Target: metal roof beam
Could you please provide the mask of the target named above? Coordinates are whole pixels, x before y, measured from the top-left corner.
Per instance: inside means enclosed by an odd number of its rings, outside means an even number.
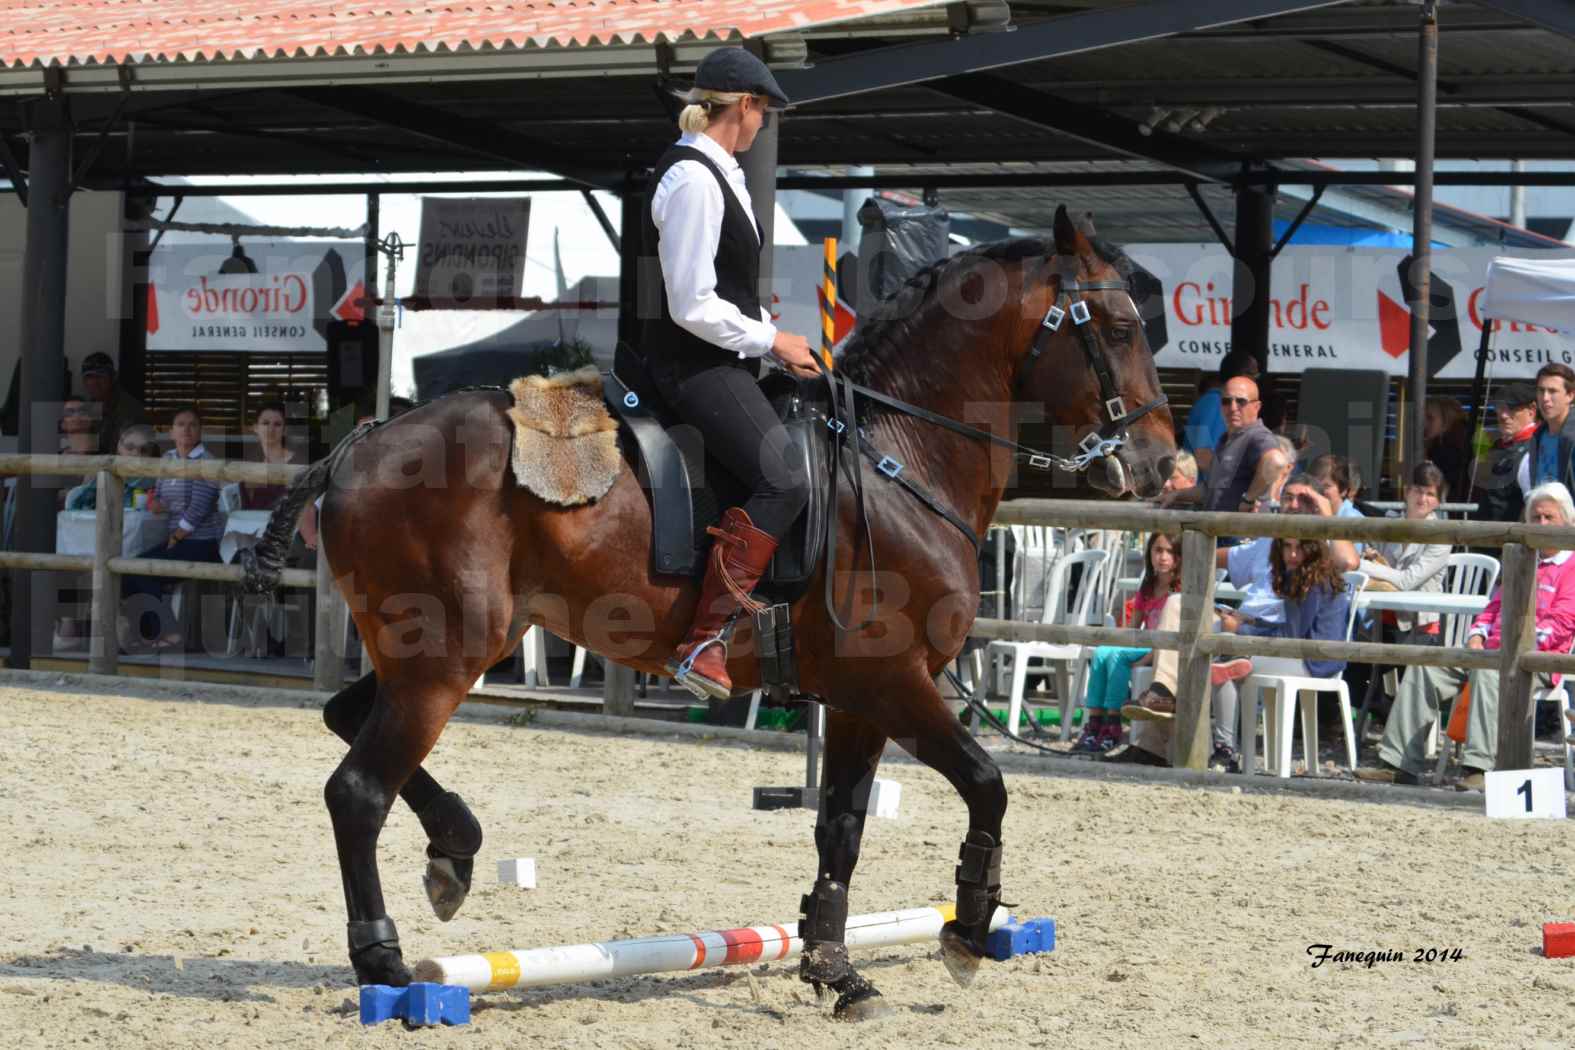
[[[1145,3],[1093,10],[1017,27],[1014,32],[966,35],[954,39],[874,49],[849,57],[820,62],[808,70],[783,70],[776,76],[789,97],[802,104],[1037,61],[1296,12],[1338,5],[1346,0],[1190,0],[1185,4],[1169,0],[1151,0]]]
[[[975,73],[927,83],[929,89],[1123,156],[1162,165],[1199,181],[1221,182],[1233,180],[1241,171],[1243,159],[1156,131],[1148,137],[1140,134],[1135,123],[1115,114],[1075,104],[1047,93],[1036,91],[992,74]]]
[[[613,189],[621,179],[606,172],[592,172],[564,162],[562,151],[551,144],[489,123],[417,103],[372,88],[341,86],[332,88],[295,88],[286,93],[317,105],[350,114],[480,156],[534,170],[546,170],[589,188]]]
[[[1363,194],[1359,194],[1336,188],[1326,189],[1319,203],[1321,209],[1334,211],[1372,225],[1404,233],[1411,229],[1412,211],[1409,206],[1396,206]],[[1453,247],[1500,247],[1500,241],[1482,236],[1454,224],[1447,215],[1443,215],[1433,229],[1433,239]],[[1311,201],[1314,195],[1313,188],[1281,184],[1278,189],[1281,194],[1303,201]],[[1402,183],[1411,172],[1386,172],[1391,179],[1399,178]]]
[[[1566,0],[1473,0],[1480,6],[1485,6],[1523,19],[1559,34],[1575,37],[1575,7]]]

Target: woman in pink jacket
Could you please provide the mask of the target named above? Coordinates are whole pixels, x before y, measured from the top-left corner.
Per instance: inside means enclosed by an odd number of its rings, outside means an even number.
[[[1471,695],[1467,736],[1462,762],[1466,773],[1456,787],[1462,790],[1482,790],[1485,772],[1494,768],[1498,741],[1499,675],[1497,671],[1415,666],[1406,669],[1379,750],[1382,768],[1357,770],[1358,779],[1417,785],[1426,766],[1426,747],[1443,703],[1456,698],[1469,680]],[[1536,641],[1540,651],[1568,652],[1575,637],[1575,551],[1539,550],[1536,580]],[[1554,481],[1535,488],[1527,495],[1524,521],[1529,524],[1567,527],[1575,522],[1575,509],[1568,488]],[[1476,650],[1500,648],[1501,592],[1495,592],[1484,611],[1475,619],[1466,645]]]

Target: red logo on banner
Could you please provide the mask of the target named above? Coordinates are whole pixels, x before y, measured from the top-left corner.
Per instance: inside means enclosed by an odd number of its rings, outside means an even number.
[[[335,304],[331,311],[331,315],[341,320],[352,322],[360,322],[365,320],[365,312],[359,302],[366,294],[363,282],[357,281]]]
[[[1410,337],[1411,313],[1408,309],[1379,291],[1377,295],[1378,301],[1381,347],[1385,353],[1397,359],[1405,355],[1409,351]]]
[[[147,287],[146,318],[146,331],[151,334],[158,332],[160,325],[155,285],[151,281]]]

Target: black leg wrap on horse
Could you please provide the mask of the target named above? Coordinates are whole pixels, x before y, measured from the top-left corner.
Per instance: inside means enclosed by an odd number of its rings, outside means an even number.
[[[811,893],[801,898],[799,933],[804,942],[800,963],[800,979],[813,985],[818,993],[823,985],[829,986],[838,996],[832,1012],[836,1017],[850,1019],[864,1019],[885,1011],[874,1001],[880,997],[878,990],[851,967],[845,942],[849,906],[846,885],[829,879],[816,881]]]
[[[482,828],[461,797],[456,792],[444,792],[426,805],[418,814],[418,818],[429,839],[429,856],[442,855],[458,860],[469,860],[477,854],[482,844]]]
[[[956,922],[965,928],[987,925],[1000,899],[1002,855],[1003,847],[987,832],[974,830],[969,832],[959,851],[959,863],[956,869],[957,897]]]
[[[844,939],[849,906],[846,885],[829,879],[821,879],[816,882],[811,893],[801,897],[799,931],[800,937],[806,941],[829,941],[840,942]]]
[[[396,927],[391,918],[384,916],[377,919],[361,921],[351,921],[347,923],[349,951],[352,958],[369,949],[376,947],[390,948],[396,951],[399,949],[399,939]]]

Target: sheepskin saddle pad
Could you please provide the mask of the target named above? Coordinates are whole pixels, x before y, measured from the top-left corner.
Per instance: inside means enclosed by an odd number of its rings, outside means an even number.
[[[513,467],[517,483],[548,502],[568,506],[582,505],[600,498],[611,488],[621,468],[617,423],[604,406],[601,375],[593,366],[549,376],[530,375],[516,379],[509,387],[514,403],[508,413],[514,425]]]

